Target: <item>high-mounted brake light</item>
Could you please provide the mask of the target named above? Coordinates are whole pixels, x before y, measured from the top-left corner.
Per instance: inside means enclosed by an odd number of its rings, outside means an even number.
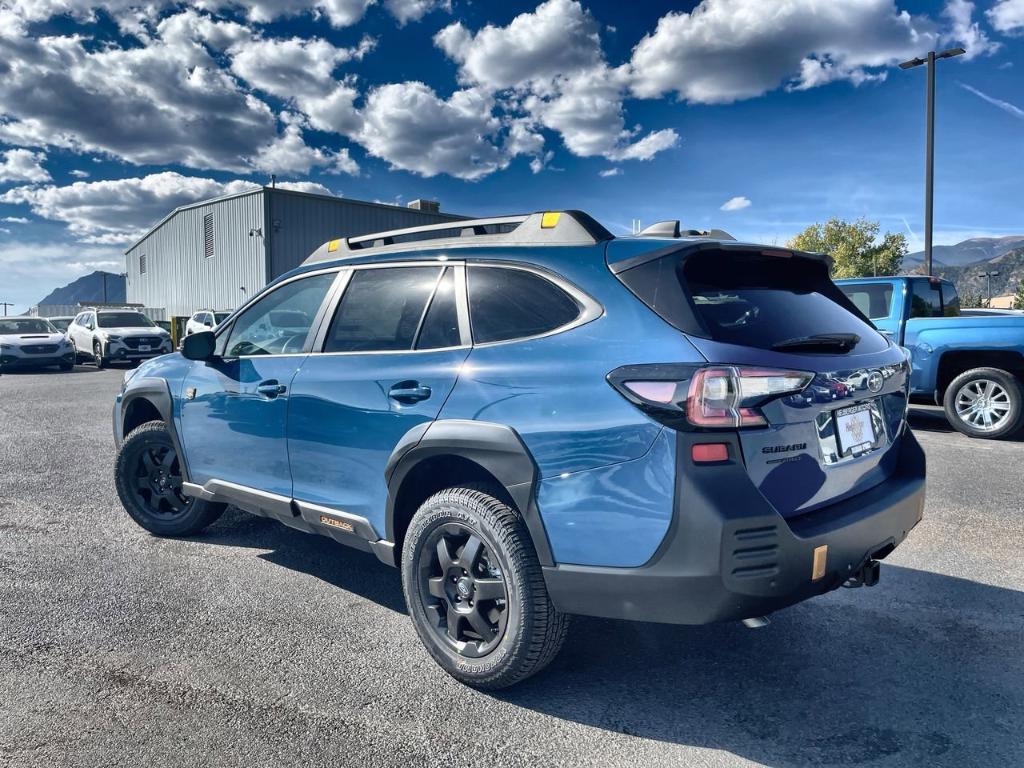
[[[700,367],[655,365],[630,367],[612,372],[609,376],[610,383],[635,404],[663,423],[680,429],[688,425],[705,428],[730,428],[763,426],[769,423],[758,408],[769,401],[804,389],[814,376],[806,372],[737,366],[716,366]]]

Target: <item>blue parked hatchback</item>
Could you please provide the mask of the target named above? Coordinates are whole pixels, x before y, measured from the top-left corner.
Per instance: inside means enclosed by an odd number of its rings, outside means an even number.
[[[742,619],[753,625],[772,611],[841,586],[874,585],[879,564],[923,517],[925,458],[906,423],[909,362],[830,281],[825,256],[736,242],[724,233],[679,232],[677,223],[664,223],[636,237],[616,238],[585,213],[566,211],[458,222],[331,241],[236,312],[215,331],[187,336],[181,353],[160,357],[128,372],[114,408],[117,488],[126,510],[142,527],[161,536],[192,535],[214,522],[228,504],[364,550],[400,569],[409,613],[426,649],[448,673],[477,688],[504,688],[542,669],[559,652],[570,614],[689,624]]]

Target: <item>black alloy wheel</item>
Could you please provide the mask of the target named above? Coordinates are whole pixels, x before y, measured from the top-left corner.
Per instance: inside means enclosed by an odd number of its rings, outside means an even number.
[[[420,596],[427,609],[432,628],[440,640],[461,656],[475,659],[487,655],[499,644],[506,630],[508,617],[508,596],[500,567],[479,535],[462,523],[450,522],[436,528],[424,545],[425,556],[420,559]]]
[[[125,509],[135,522],[152,533],[164,536],[183,536],[197,533],[220,517],[226,506],[185,495],[183,491],[184,474],[174,441],[165,423],[161,421],[152,421],[140,425],[127,436],[121,446],[115,462],[115,483],[118,494]]]
[[[412,622],[426,650],[447,673],[469,686],[490,690],[506,688],[536,673],[549,664],[564,643],[570,618],[558,611],[551,602],[533,542],[525,522],[500,487],[468,486],[447,488],[426,498],[412,517],[402,543],[401,565],[403,590]]]
[[[153,515],[179,515],[186,510],[192,500],[182,494],[183,478],[175,449],[171,446],[146,447],[137,452],[134,470],[131,479],[132,490],[139,502]]]

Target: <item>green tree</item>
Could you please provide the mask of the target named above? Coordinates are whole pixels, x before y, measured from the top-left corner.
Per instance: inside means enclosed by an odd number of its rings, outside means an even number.
[[[907,238],[901,233],[886,232],[879,241],[880,224],[861,218],[851,222],[831,218],[823,224],[815,223],[788,241],[788,246],[799,250],[826,253],[833,257],[832,277],[838,278],[862,277],[880,275],[896,275],[908,250]]]
[[[979,293],[968,290],[960,294],[960,306],[965,309],[986,308],[989,302]]]
[[[1024,310],[1024,279],[1019,281],[1013,304],[1013,308],[1019,310]]]

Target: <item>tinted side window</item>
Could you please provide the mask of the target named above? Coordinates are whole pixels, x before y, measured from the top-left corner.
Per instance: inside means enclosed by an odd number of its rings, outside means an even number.
[[[326,273],[292,281],[272,291],[261,298],[238,317],[233,325],[225,349],[225,356],[230,357],[293,353],[301,352],[311,326],[330,287],[336,277],[335,273]]]
[[[434,349],[457,346],[461,343],[456,299],[455,270],[449,267],[438,284],[424,320],[416,345],[416,349]]]
[[[424,317],[427,304],[441,275],[440,267],[393,267],[355,270],[332,321],[324,348],[324,352],[357,352],[411,350]]]
[[[478,344],[539,335],[554,330],[571,322],[579,316],[581,309],[578,303],[564,291],[543,277],[523,270],[492,267],[469,267],[468,282],[470,313],[473,341]]]
[[[943,314],[948,317],[960,316],[960,300],[956,289],[954,285],[950,283],[943,283],[941,288],[942,294],[943,310]]]
[[[942,307],[939,284],[924,280],[912,280],[911,312],[910,318],[925,317],[942,317]]]
[[[874,283],[839,285],[840,288],[857,308],[867,317],[872,320],[887,318],[890,314],[893,291],[892,283]]]

